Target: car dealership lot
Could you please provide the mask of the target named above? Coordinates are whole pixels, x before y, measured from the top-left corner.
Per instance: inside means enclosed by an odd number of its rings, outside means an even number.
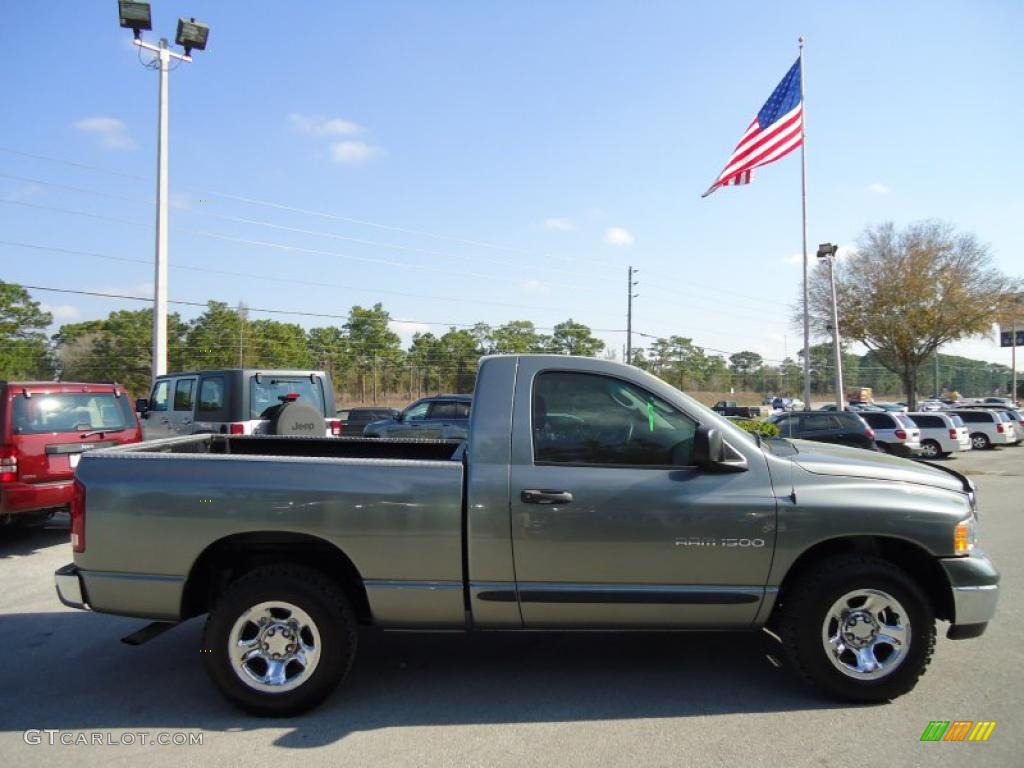
[[[768,659],[774,644],[762,634],[523,634],[517,635],[365,634],[350,679],[321,708],[294,720],[262,720],[244,715],[222,700],[204,675],[199,657],[201,620],[188,623],[136,649],[117,642],[144,622],[64,609],[54,596],[52,571],[72,559],[62,522],[24,535],[0,531],[0,628],[6,649],[4,683],[0,690],[0,752],[11,765],[33,765],[73,759],[79,764],[228,765],[274,758],[329,765],[862,765],[865,759],[896,765],[939,764],[1016,765],[1024,742],[1024,658],[1016,639],[1024,635],[1024,564],[1024,447],[962,453],[947,465],[970,474],[979,487],[981,543],[1004,573],[998,617],[982,638],[964,643],[941,639],[930,669],[915,691],[888,706],[846,706],[822,699]],[[72,745],[25,743],[28,729],[63,729],[73,736],[103,734],[103,741],[127,741],[125,734],[203,733],[203,745],[161,746],[134,744]],[[998,722],[987,743],[920,743],[921,734],[931,720],[985,720]]]

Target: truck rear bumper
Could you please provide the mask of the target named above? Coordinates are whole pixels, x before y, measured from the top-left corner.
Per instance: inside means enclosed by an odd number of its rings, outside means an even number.
[[[73,564],[68,564],[54,573],[58,595],[62,603],[71,607],[105,613],[166,621],[177,621],[179,616],[184,579],[179,577],[145,574],[101,572],[82,570]]]
[[[85,598],[85,594],[77,566],[71,563],[62,567],[55,572],[55,580],[58,597],[63,604],[69,607],[79,609],[89,609]]]
[[[950,639],[964,639],[981,635],[989,622],[994,616],[999,594],[999,573],[984,553],[978,552],[968,557],[940,559],[951,585],[954,609],[954,616],[947,634]]]

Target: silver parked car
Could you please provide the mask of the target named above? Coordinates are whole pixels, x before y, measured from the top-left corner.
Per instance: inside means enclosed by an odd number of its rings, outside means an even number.
[[[921,456],[931,459],[948,456],[955,452],[971,449],[971,439],[968,429],[958,415],[952,413],[930,412],[931,413],[915,412],[907,414],[921,431]]]
[[[907,414],[898,412],[874,411],[864,411],[859,414],[875,432],[876,441],[880,451],[908,458],[916,457],[921,454],[920,430]]]

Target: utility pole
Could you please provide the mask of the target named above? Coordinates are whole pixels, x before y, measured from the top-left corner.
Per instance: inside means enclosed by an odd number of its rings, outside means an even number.
[[[627,328],[626,345],[625,362],[632,365],[632,323],[633,301],[639,295],[633,293],[633,289],[638,285],[638,281],[634,281],[633,276],[640,271],[629,265],[628,270],[627,299]]]
[[[940,397],[941,394],[939,388],[939,360],[938,349],[936,347],[934,361],[934,386],[933,391],[936,398]]]

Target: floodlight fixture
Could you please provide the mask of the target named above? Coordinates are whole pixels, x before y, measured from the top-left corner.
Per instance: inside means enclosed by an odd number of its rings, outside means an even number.
[[[192,49],[205,50],[209,32],[209,26],[193,19],[179,18],[177,28],[175,42],[184,48],[186,56],[190,55]]]
[[[139,39],[143,30],[151,30],[151,8],[149,2],[138,2],[127,0],[119,0],[119,21],[122,28],[132,29],[136,39]]]
[[[839,247],[830,243],[824,243],[819,245],[817,253],[817,258],[824,258],[830,256],[834,257]]]

